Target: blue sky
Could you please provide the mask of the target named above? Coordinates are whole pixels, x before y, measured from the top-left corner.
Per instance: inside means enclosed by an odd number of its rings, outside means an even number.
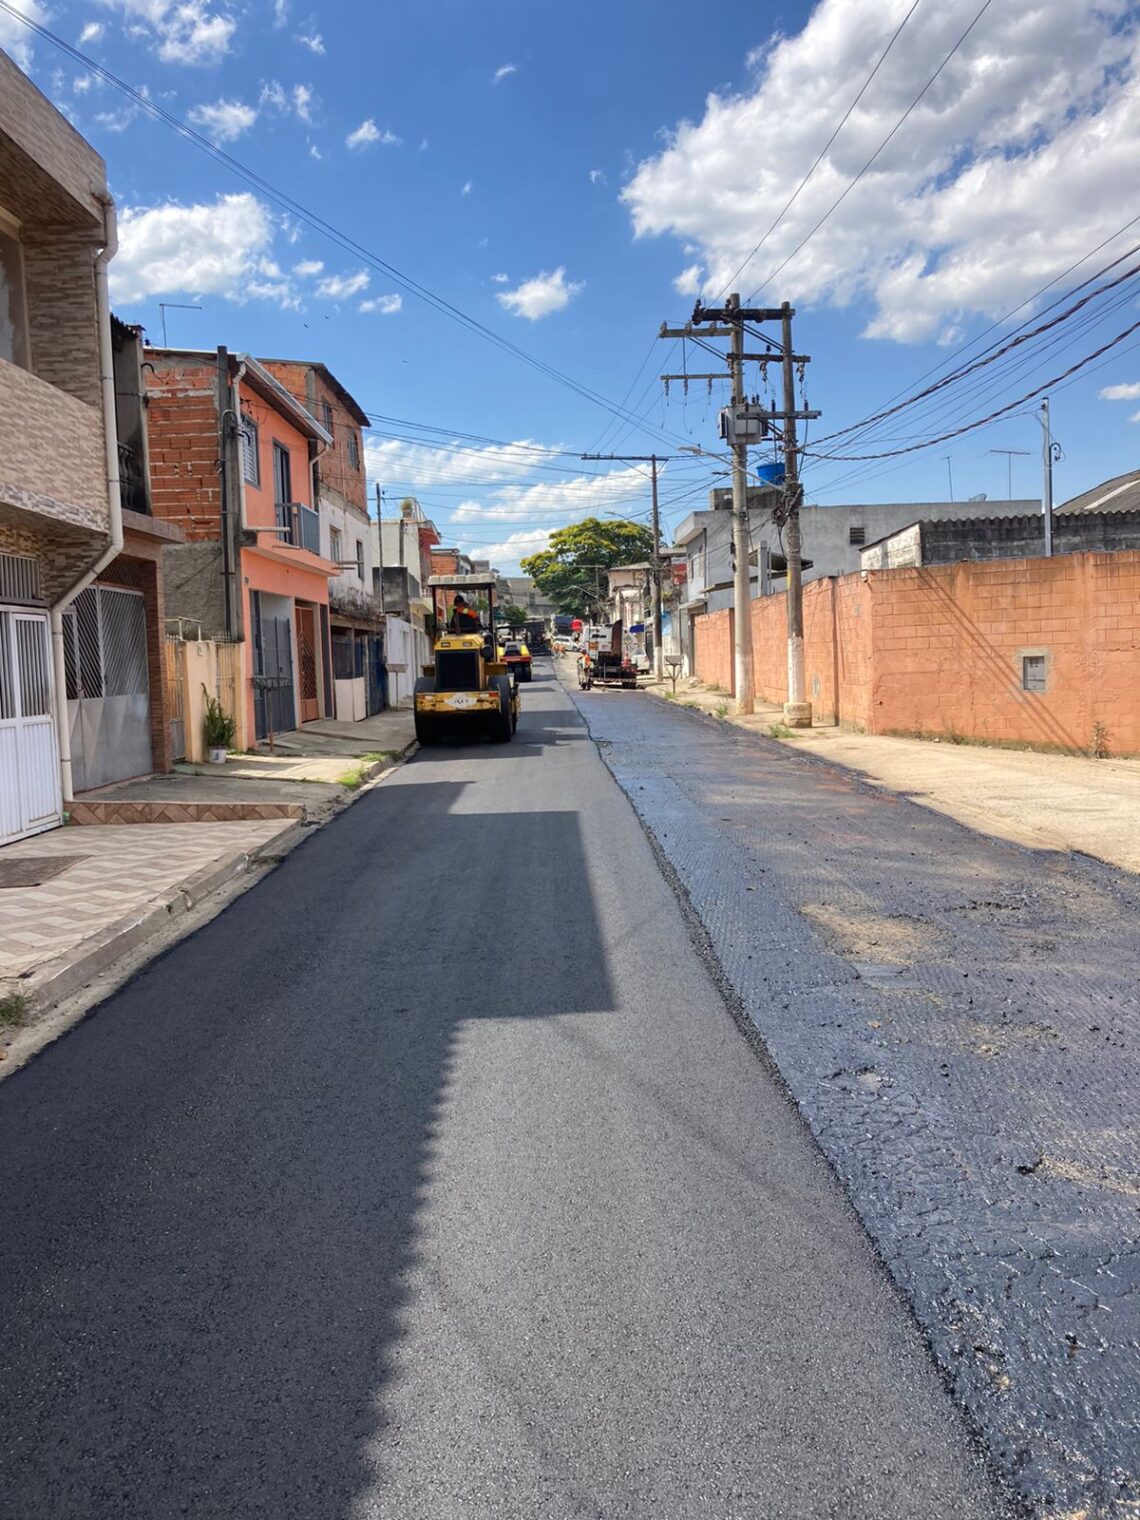
[[[545,364],[646,419],[633,425],[464,328],[152,119],[82,64],[0,12],[0,39],[105,157],[122,220],[122,251],[113,268],[116,311],[161,339],[159,300],[203,307],[167,313],[170,342],[324,360],[369,412],[423,426],[381,424],[368,442],[369,467],[389,496],[417,493],[445,537],[510,568],[553,527],[588,511],[645,512],[648,483],[640,470],[576,462],[580,450],[671,451],[684,442],[715,449],[717,398],[699,384],[663,399],[658,369],[709,369],[708,356],[652,341],[661,320],[684,320],[698,291],[714,297],[784,208],[906,17],[857,108],[738,284],[747,297],[790,253],[795,255],[759,298],[797,303],[797,346],[812,355],[806,397],[824,412],[814,437],[847,427],[924,375],[1049,281],[1062,277],[1036,309],[1140,240],[1136,183],[1135,6],[1123,0],[995,0],[961,42],[982,0],[918,1],[859,0],[771,5],[725,2],[711,15],[675,0],[565,6],[441,1],[430,7],[313,6],[289,0],[9,0],[367,250]],[[809,462],[807,496],[824,502],[946,499],[950,465],[955,497],[1006,495],[1006,448],[1031,451],[1013,459],[1013,495],[1040,494],[1040,435],[1032,416],[1018,416],[975,434],[882,463]],[[1058,501],[1136,465],[1140,388],[1140,334],[1054,393]],[[1058,373],[1137,320],[1132,282],[1064,328],[1066,346],[978,375],[938,406],[830,447],[836,452],[884,452],[983,415]],[[665,469],[662,498],[670,527],[717,482],[715,461],[686,458]],[[885,149],[881,145],[948,54],[950,59]]]

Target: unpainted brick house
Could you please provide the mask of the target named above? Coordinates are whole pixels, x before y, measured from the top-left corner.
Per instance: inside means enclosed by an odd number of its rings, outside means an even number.
[[[8,58],[0,52],[0,844],[57,825],[74,792],[127,776],[170,767],[162,680],[163,624],[160,546],[170,536],[149,518],[141,415],[133,439],[120,440],[116,418],[117,377],[138,361],[131,330],[113,324],[107,294],[107,266],[116,248],[115,218],[102,159]],[[124,502],[124,461],[138,467]]]

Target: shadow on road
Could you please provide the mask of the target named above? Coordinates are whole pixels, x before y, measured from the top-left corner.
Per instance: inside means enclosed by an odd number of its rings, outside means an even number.
[[[224,915],[164,957],[0,1090],[0,1180],[5,1218],[0,1247],[1,1514],[9,1520],[127,1517],[346,1517],[363,1491],[384,1494],[374,1449],[403,1312],[461,1025],[471,1019],[525,1019],[607,1010],[614,1004],[576,814],[565,812],[478,813],[464,782],[419,784],[414,766],[327,827]],[[496,905],[513,900],[513,935],[544,937],[523,978],[515,973]],[[578,906],[557,944],[544,934],[557,896]],[[519,861],[558,862],[518,894]]]

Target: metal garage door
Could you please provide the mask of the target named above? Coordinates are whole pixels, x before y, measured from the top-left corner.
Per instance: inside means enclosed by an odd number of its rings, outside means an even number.
[[[146,626],[143,595],[139,592],[96,585],[83,590],[63,618],[74,788],[77,793],[152,771]]]

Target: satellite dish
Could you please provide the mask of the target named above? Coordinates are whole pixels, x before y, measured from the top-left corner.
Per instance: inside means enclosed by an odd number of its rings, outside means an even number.
[[[986,492],[982,492],[969,497],[969,502],[974,503],[987,501],[988,497]]]

